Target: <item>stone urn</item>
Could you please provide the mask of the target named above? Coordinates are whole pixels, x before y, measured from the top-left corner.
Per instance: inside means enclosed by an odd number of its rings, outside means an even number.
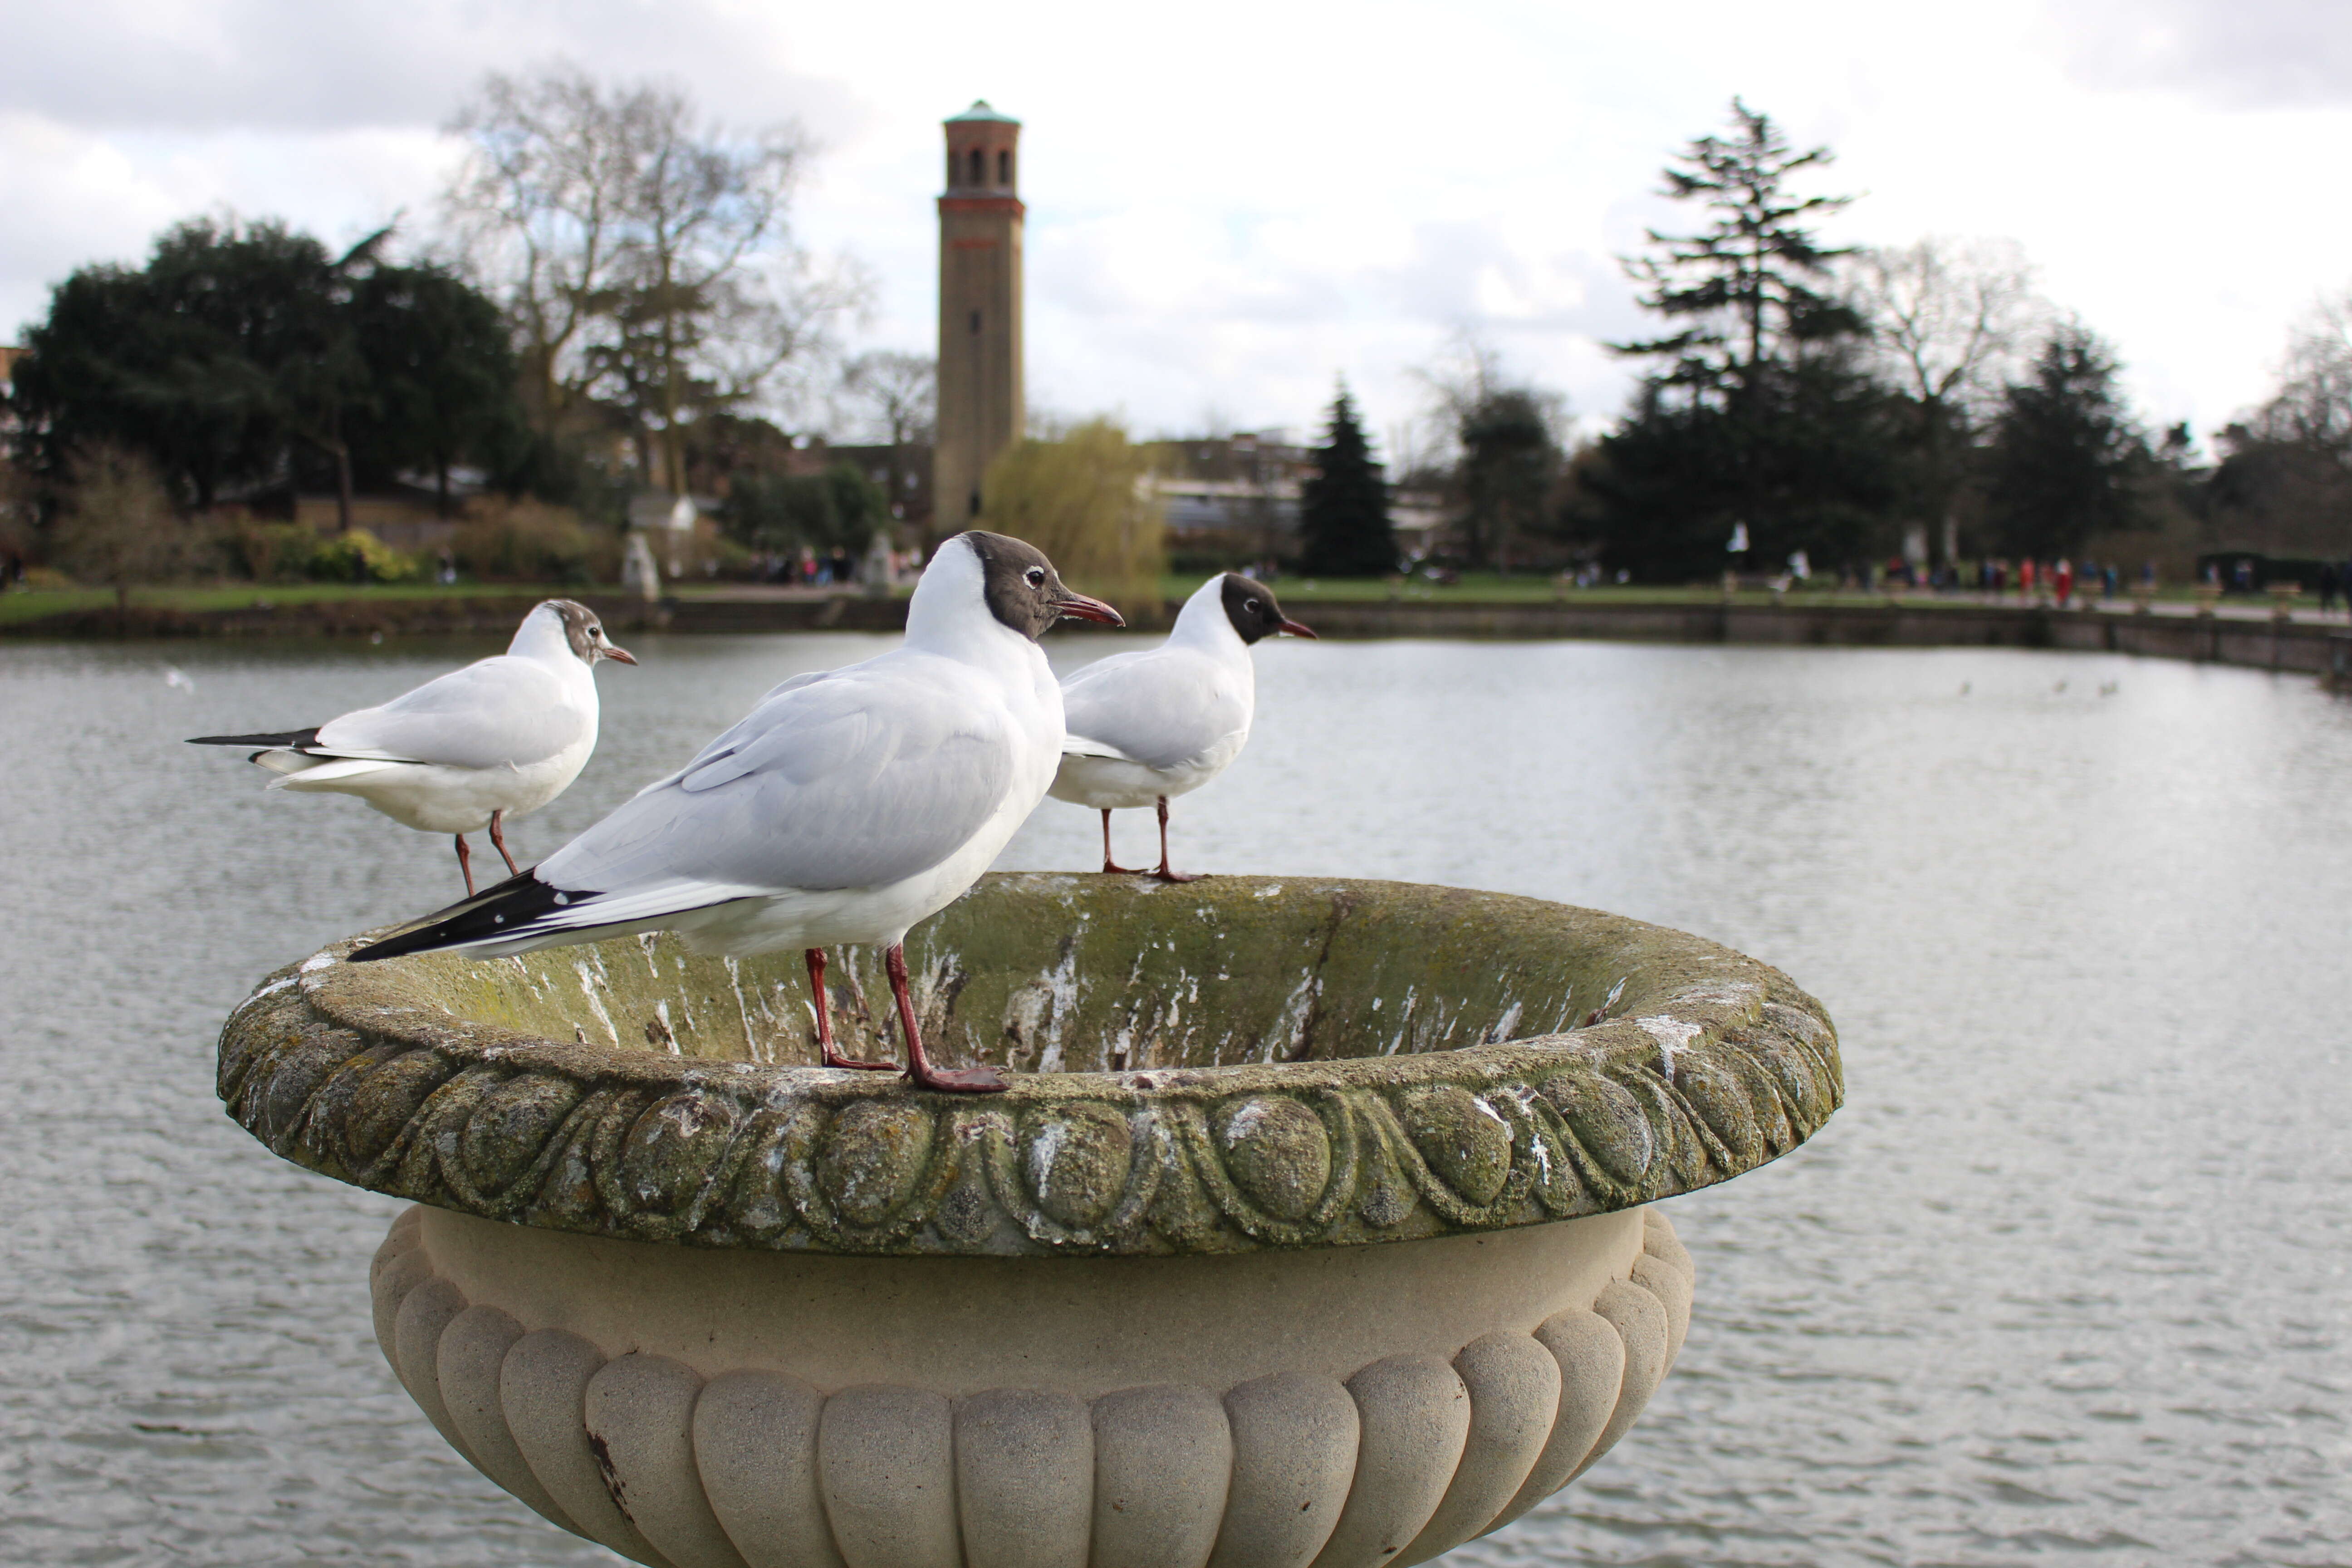
[[[907,951],[934,1056],[1016,1068],[1010,1092],[988,1098],[912,1093],[897,1076],[821,1069],[799,954],[739,963],[695,956],[664,935],[481,962],[435,954],[354,967],[340,943],[266,980],[224,1028],[218,1089],[232,1116],[282,1157],[416,1205],[395,1219],[374,1265],[375,1329],[393,1370],[446,1440],[484,1474],[552,1522],[642,1563],[686,1568],[1359,1568],[1423,1562],[1518,1518],[1618,1442],[1674,1362],[1689,1320],[1693,1267],[1656,1200],[1727,1179],[1794,1148],[1841,1102],[1838,1046],[1822,1006],[1772,968],[1683,932],[1503,894],[1373,881],[1223,877],[1182,887],[1096,876],[996,875],[917,931]],[[896,1052],[877,952],[837,952],[835,1026],[860,1055]]]

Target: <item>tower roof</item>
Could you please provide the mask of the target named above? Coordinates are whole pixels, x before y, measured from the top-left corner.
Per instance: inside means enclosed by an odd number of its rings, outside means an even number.
[[[943,123],[950,124],[982,121],[1020,125],[1020,121],[993,109],[985,100],[975,100],[971,109],[950,118]]]

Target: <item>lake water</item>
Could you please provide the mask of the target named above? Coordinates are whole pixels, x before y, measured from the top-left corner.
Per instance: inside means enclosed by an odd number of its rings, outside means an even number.
[[[2352,1563],[2352,708],[2296,678],[2118,658],[2006,652],[1287,642],[1262,648],[1258,738],[1226,777],[1176,806],[1178,863],[1192,869],[1389,877],[1504,889],[1607,908],[1706,933],[1780,966],[1824,1000],[1842,1029],[1851,1100],[1814,1142],[1777,1164],[1667,1207],[1700,1266],[1696,1315],[1681,1363],[1627,1441],[1568,1493],[1448,1563],[1683,1564],[2330,1563]],[[262,973],[342,933],[439,905],[458,890],[448,848],[343,799],[263,795],[259,773],[181,736],[306,723],[393,694],[482,647],[415,644],[1,647],[0,1184],[0,1561],[16,1563],[562,1565],[617,1561],[543,1524],[457,1460],[391,1379],[369,1334],[365,1265],[396,1205],[282,1164],[225,1119],[212,1091],[219,1022]],[[865,657],[882,639],[820,637],[645,640],[642,669],[605,668],[605,742],[573,791],[512,835],[532,859],[687,754],[783,675]],[[1008,868],[1090,868],[1094,816],[1049,801],[1004,857]],[[1055,636],[1061,662],[1109,651],[1113,638]],[[1122,856],[1148,853],[1149,815],[1123,816]]]

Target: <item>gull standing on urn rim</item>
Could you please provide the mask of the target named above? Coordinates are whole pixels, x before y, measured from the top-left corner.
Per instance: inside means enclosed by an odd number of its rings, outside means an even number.
[[[1169,799],[1205,785],[1234,760],[1247,742],[1254,711],[1254,666],[1248,648],[1265,637],[1281,634],[1314,638],[1315,632],[1286,617],[1271,590],[1247,577],[1230,573],[1210,579],[1187,600],[1167,641],[1160,648],[1110,656],[1076,671],[1061,683],[1066,730],[1061,762],[1050,792],[1055,797],[1101,811],[1105,874],[1147,874],[1114,864],[1110,843],[1110,812],[1154,805],[1160,828],[1160,863],[1150,874],[1168,883],[1197,879],[1171,869],[1168,846]]]
[[[506,652],[446,674],[380,706],[358,710],[312,728],[272,733],[197,737],[189,743],[258,747],[248,760],[275,773],[269,789],[353,795],[409,828],[452,835],[468,897],[475,892],[466,834],[486,828],[511,874],[520,870],[503,838],[503,822],[546,805],[572,784],[596,746],[600,705],[592,667],[606,658],[635,665],[635,657],[612,644],[594,613],[571,600],[541,602],[523,620]]]
[[[902,944],[906,932],[969,889],[1044,796],[1055,773],[1064,730],[1061,694],[1035,639],[1063,616],[1123,625],[1111,606],[1065,588],[1047,558],[1025,542],[974,530],[942,544],[917,585],[902,647],[856,665],[787,679],[679,771],[655,783],[530,871],[352,953],[354,963],[450,948],[485,956],[594,942],[631,931],[674,929],[693,950],[740,957],[797,947],[805,950],[823,1059],[828,1068],[892,1068],[843,1058],[833,1045],[824,949],[845,942],[883,945],[911,1079],[919,1088],[986,1092],[1006,1087],[993,1069],[940,1070],[928,1061],[908,994]]]

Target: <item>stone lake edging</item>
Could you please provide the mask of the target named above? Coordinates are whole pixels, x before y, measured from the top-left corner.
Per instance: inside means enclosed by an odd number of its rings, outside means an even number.
[[[2329,626],[2253,619],[1990,605],[1665,604],[1581,603],[1318,603],[1304,610],[1320,633],[1337,638],[1594,639],[1753,645],[1874,647],[2001,647],[2110,652],[2352,678],[2352,632]],[[126,616],[106,606],[0,626],[0,633],[38,638],[508,634],[523,608],[519,595],[457,598],[367,598],[199,611],[134,605]],[[824,598],[672,599],[651,604],[615,595],[590,595],[582,599],[614,630],[742,634],[831,629],[888,633],[904,626],[905,600],[845,595]]]

